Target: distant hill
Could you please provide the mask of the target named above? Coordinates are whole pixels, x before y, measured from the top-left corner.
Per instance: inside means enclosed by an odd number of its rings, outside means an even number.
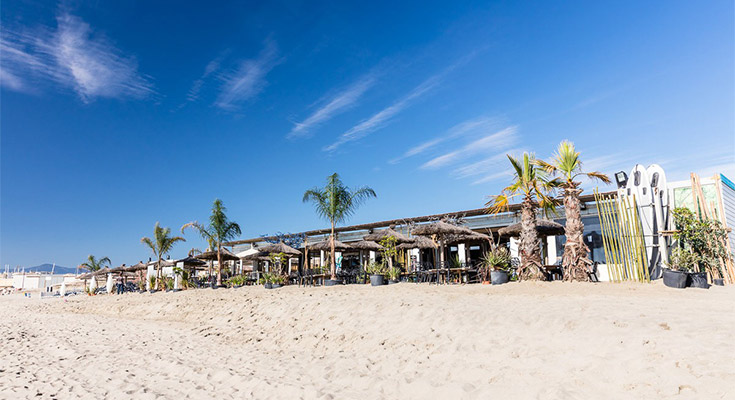
[[[76,273],[76,268],[65,267],[57,265],[53,268],[53,265],[54,264],[47,263],[36,266],[25,268],[26,272],[51,272],[52,267],[54,271],[54,274],[59,274]]]

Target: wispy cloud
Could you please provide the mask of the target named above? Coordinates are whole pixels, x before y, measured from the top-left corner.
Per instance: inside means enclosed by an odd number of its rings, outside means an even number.
[[[383,126],[392,118],[406,108],[413,102],[429,92],[439,84],[446,72],[441,73],[433,76],[423,82],[412,90],[405,96],[388,107],[385,108],[371,117],[354,126],[346,132],[339,136],[335,142],[323,149],[326,151],[334,151],[344,144],[364,137]]]
[[[268,39],[259,55],[253,59],[242,61],[237,68],[221,75],[222,82],[221,90],[217,99],[215,105],[225,110],[235,110],[241,102],[250,99],[259,93],[267,85],[266,76],[273,68],[281,62],[278,56],[278,51],[276,43],[272,40]]]
[[[287,136],[289,138],[308,136],[311,129],[326,121],[355,104],[360,97],[375,83],[375,77],[371,74],[363,77],[342,91],[338,93],[321,107],[300,123],[296,123]]]
[[[62,14],[57,17],[56,31],[44,26],[30,32],[15,32],[7,28],[3,30],[0,46],[3,54],[2,73],[2,85],[11,89],[20,91],[31,90],[35,81],[52,81],[75,91],[85,103],[98,97],[117,98],[131,97],[142,98],[154,93],[150,80],[138,73],[135,58],[125,55],[104,36],[94,31],[90,26],[78,17],[67,14]]]
[[[412,157],[423,153],[446,141],[462,136],[473,133],[495,129],[498,124],[498,120],[488,117],[483,116],[464,121],[456,125],[451,128],[441,136],[435,138],[410,148],[402,155],[389,161],[392,165],[406,158]]]
[[[517,139],[518,126],[510,126],[498,132],[486,136],[467,144],[459,149],[450,152],[436,157],[423,164],[420,168],[425,169],[435,169],[449,165],[461,160],[467,159],[468,157],[487,150],[500,150],[513,145]]]
[[[197,79],[193,82],[192,86],[187,94],[187,102],[193,102],[199,98],[199,94],[204,83],[207,78],[215,72],[219,70],[222,62],[228,52],[224,52],[216,58],[209,62],[206,66],[203,74]]]

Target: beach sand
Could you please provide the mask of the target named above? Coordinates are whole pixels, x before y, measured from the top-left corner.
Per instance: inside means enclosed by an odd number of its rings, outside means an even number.
[[[259,287],[113,296],[31,299],[17,295],[0,297],[0,398],[32,398],[98,398],[142,399],[151,398],[404,399],[512,398],[517,399],[649,399],[658,398],[735,399],[735,287],[676,290],[653,284],[577,284],[551,282],[547,283],[513,283],[505,285],[434,286],[403,283],[375,288],[361,285],[311,288],[286,287],[272,291]]]

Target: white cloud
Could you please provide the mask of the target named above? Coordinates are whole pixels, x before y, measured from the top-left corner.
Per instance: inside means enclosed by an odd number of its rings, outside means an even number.
[[[286,137],[291,138],[309,135],[309,131],[316,126],[330,119],[339,113],[345,110],[357,102],[357,101],[375,82],[374,76],[368,75],[360,79],[333,97],[325,104],[300,123],[296,123],[290,132]]]
[[[150,80],[138,74],[136,59],[125,55],[104,36],[94,32],[90,26],[79,18],[68,14],[63,14],[57,17],[57,29],[41,28],[32,33],[18,33],[4,28],[1,46],[3,54],[2,73],[2,85],[17,90],[22,90],[28,86],[28,81],[39,80],[50,80],[72,89],[86,102],[98,97],[117,98],[129,97],[142,98],[154,93]]]
[[[458,149],[434,158],[428,161],[421,166],[422,169],[434,169],[446,166],[459,160],[463,160],[472,155],[488,150],[499,150],[513,145],[517,139],[517,126],[510,126],[500,131],[474,141]]]
[[[219,56],[211,61],[206,65],[204,73],[198,79],[193,82],[192,86],[187,94],[187,101],[191,102],[196,101],[199,97],[199,93],[204,83],[205,79],[209,77],[213,73],[220,69],[221,64],[226,54],[220,54]]]
[[[414,101],[426,94],[438,85],[443,77],[449,70],[433,76],[421,83],[405,96],[388,107],[375,114],[370,118],[359,123],[340,136],[335,142],[323,149],[326,151],[335,151],[342,145],[347,143],[364,137],[383,126],[392,118],[406,108]]]
[[[389,161],[392,165],[406,158],[412,157],[423,153],[439,144],[451,139],[480,131],[486,131],[497,128],[498,120],[482,116],[461,122],[451,128],[441,136],[425,142],[410,148],[402,155]]]
[[[269,72],[281,61],[278,57],[278,52],[277,47],[274,41],[269,39],[265,43],[264,47],[256,59],[242,61],[237,69],[224,73],[221,77],[223,81],[220,93],[215,103],[216,106],[226,110],[235,110],[238,104],[251,98],[258,94],[267,84],[266,77]]]

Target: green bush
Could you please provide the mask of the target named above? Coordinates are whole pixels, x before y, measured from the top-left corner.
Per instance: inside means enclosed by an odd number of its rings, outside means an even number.
[[[387,266],[383,263],[378,263],[373,261],[367,266],[366,271],[368,274],[373,275],[384,275],[388,273],[388,271]]]

